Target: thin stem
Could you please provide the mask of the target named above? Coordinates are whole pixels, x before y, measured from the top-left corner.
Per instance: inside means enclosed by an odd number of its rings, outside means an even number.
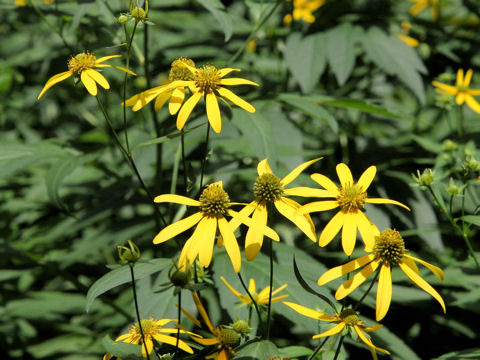
[[[131,278],[133,294],[136,313],[138,323],[141,335],[143,346],[144,344],[145,351],[147,355],[147,359],[150,360],[150,355],[148,351],[146,343],[140,316],[138,302],[137,298],[135,281],[134,272],[134,265],[133,263],[129,263]]]
[[[263,329],[263,325],[261,315],[258,305],[249,291],[248,287],[246,286],[240,273],[237,273],[237,274],[242,285],[242,286],[248,295],[254,306],[257,313],[258,318],[259,322],[259,327],[262,334],[264,333]]]
[[[316,355],[321,349],[324,345],[328,339],[328,337],[325,337],[323,341],[316,347],[314,351],[309,357],[307,360],[313,360]]]
[[[187,171],[186,160],[185,153],[184,132],[182,128],[181,141],[181,149],[182,159],[183,169],[184,189],[184,194],[187,195],[188,193],[188,189],[187,178],[188,180]],[[202,175],[203,173],[203,165],[202,167]],[[199,186],[202,187],[202,186],[203,185]]]
[[[181,315],[181,290],[179,290],[178,295],[178,312],[177,316],[178,320],[177,324],[178,326],[176,337],[176,342],[175,349],[174,360],[177,359],[177,356],[179,348],[180,329]]]
[[[342,335],[339,341],[333,360],[337,360],[338,356],[340,352],[341,346],[345,337],[346,336]]]
[[[353,308],[353,310],[356,310],[360,304],[361,304],[373,287],[374,284],[378,278],[380,273],[380,270],[378,270],[370,283],[369,287],[357,303]]]
[[[204,188],[203,187],[203,181],[205,169],[206,164],[208,156],[209,137],[210,131],[210,127],[208,124],[207,127],[206,137],[205,144],[205,152],[204,157],[202,163],[201,171],[200,184],[200,189]]]
[[[271,239],[268,239],[269,246],[270,268],[270,277],[269,286],[270,284],[269,293],[269,297],[267,311],[267,323],[266,336],[266,340],[268,340],[270,335],[270,327],[271,317],[270,319],[271,311],[271,301],[272,297],[273,281],[273,244]]]
[[[463,139],[464,135],[464,117],[463,106],[459,106],[458,109],[459,116],[458,117],[458,123],[457,127],[458,135],[460,139]]]

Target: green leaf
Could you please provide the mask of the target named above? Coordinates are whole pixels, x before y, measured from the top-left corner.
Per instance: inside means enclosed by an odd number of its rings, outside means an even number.
[[[133,355],[141,358],[142,354],[141,346],[136,344],[132,344],[121,341],[116,342],[111,339],[107,334],[102,340],[102,344],[106,352],[110,353],[119,358],[127,358]]]
[[[480,215],[465,215],[467,216],[463,216],[459,219],[461,219],[466,222],[477,226],[480,226]]]
[[[437,358],[433,359],[434,360],[455,360],[470,359],[474,360],[475,359],[479,359],[480,357],[480,348],[471,348],[473,349],[469,349],[460,351],[456,351],[445,354]]]
[[[429,137],[424,137],[413,135],[412,136],[413,140],[414,140],[421,146],[426,150],[435,154],[439,154],[443,151],[442,146],[441,144],[434,140]]]
[[[234,359],[239,360],[251,360],[255,359],[262,360],[272,358],[279,355],[279,351],[275,344],[267,340],[261,340],[263,341],[254,342],[247,345],[240,350],[237,354]]]
[[[200,4],[204,7],[213,15],[220,25],[225,35],[224,41],[226,42],[231,39],[232,33],[232,25],[234,21],[232,17],[227,13],[223,9],[225,8],[223,4],[218,0],[198,0]]]
[[[307,356],[313,353],[314,352],[310,349],[302,346],[290,346],[283,348],[279,349],[280,353],[282,356],[290,358]]]
[[[354,41],[355,39],[352,27],[350,23],[343,23],[343,24],[332,29],[325,33],[326,43],[327,43],[326,52],[328,62],[333,71],[340,86],[344,84],[349,77],[355,65],[355,56]]]
[[[57,162],[56,161],[47,173],[45,179],[47,189],[47,193],[49,198],[53,204],[59,208],[65,209],[65,207],[60,197],[59,190],[64,179],[69,175],[79,166],[83,159],[79,156],[70,156],[59,159]]]
[[[317,83],[326,66],[325,48],[326,42],[323,34],[319,33],[302,38],[301,33],[293,33],[287,38],[284,53],[287,66],[300,86],[303,93],[311,92]]]
[[[88,291],[86,299],[86,311],[88,312],[93,302],[96,298],[109,290],[126,283],[131,282],[131,277],[129,265],[126,265],[111,271],[100,278],[92,284]],[[136,263],[134,269],[135,280],[141,279],[162,270],[172,263],[172,259],[160,258],[152,259],[145,263]]]
[[[185,135],[193,130],[205,125],[207,123],[203,123],[198,125],[197,125],[187,129],[184,129],[183,132],[176,132],[172,134],[160,137],[155,138],[147,141],[142,142],[133,146],[131,150],[132,152],[136,149],[142,147],[161,144],[166,142],[170,140],[171,139],[178,137],[182,135],[182,133]]]
[[[318,105],[316,101],[304,96],[293,94],[284,93],[279,95],[278,98],[286,103],[320,121],[331,128],[334,133],[338,133],[338,125],[337,121],[329,112],[319,105]]]

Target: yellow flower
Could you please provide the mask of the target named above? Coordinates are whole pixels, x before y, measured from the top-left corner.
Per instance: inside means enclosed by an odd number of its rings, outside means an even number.
[[[372,332],[379,329],[383,326],[380,324],[368,327],[364,327],[364,321],[359,320],[358,314],[352,309],[345,309],[339,313],[335,314],[335,316],[331,316],[291,302],[283,302],[283,303],[302,315],[315,319],[325,321],[336,323],[336,325],[330,329],[322,333],[313,336],[312,338],[314,339],[331,336],[342,332],[346,328],[349,330],[354,330],[358,336],[369,348],[374,359],[377,360],[376,350],[380,351],[386,354],[391,354],[386,350],[375,346],[365,332]]]
[[[428,7],[431,7],[432,18],[437,20],[439,13],[439,0],[410,0],[410,2],[414,3],[409,10],[410,15],[415,16],[416,16],[421,12]]]
[[[346,164],[341,163],[336,166],[336,171],[342,187],[337,187],[332,181],[325,176],[320,174],[314,174],[310,177],[325,189],[311,189],[311,194],[306,190],[304,196],[321,197],[335,197],[335,200],[328,200],[313,202],[303,206],[297,211],[297,214],[302,214],[320,211],[326,211],[340,207],[340,211],[330,220],[321,233],[319,240],[319,246],[323,247],[329,244],[339,231],[342,229],[342,246],[346,255],[351,256],[355,245],[358,229],[366,246],[366,249],[371,249],[374,244],[374,232],[375,227],[364,213],[364,207],[365,203],[378,204],[384,203],[397,205],[409,210],[409,208],[401,203],[393,200],[380,198],[368,198],[366,192],[374,178],[376,173],[376,166],[371,166],[365,170],[355,185],[350,170]]]
[[[192,292],[193,299],[198,311],[209,331],[215,337],[211,338],[206,338],[192,337],[193,340],[205,346],[209,346],[216,345],[215,352],[205,357],[205,359],[211,359],[215,358],[219,360],[230,360],[235,354],[233,348],[239,345],[240,341],[240,335],[235,330],[224,328],[221,325],[214,328],[204,307],[197,293],[196,292]],[[199,327],[202,327],[201,323],[194,317],[192,315],[182,308],[181,310],[183,314]]]
[[[15,5],[23,7],[27,5],[25,0],[14,0],[14,3]],[[47,4],[53,4],[54,2],[54,0],[44,0],[44,3]]]
[[[145,340],[145,345],[143,343],[140,328],[138,322],[131,326],[128,333],[119,336],[115,341],[122,341],[127,343],[136,344],[141,343],[142,349],[142,355],[145,359],[148,353],[144,350],[146,345],[147,350],[150,355],[153,348],[153,339],[159,342],[168,344],[176,347],[177,338],[165,334],[177,333],[178,329],[174,328],[161,328],[169,322],[174,322],[177,320],[171,319],[160,319],[156,320],[152,318],[149,319],[142,319],[141,324]],[[188,344],[181,340],[179,340],[178,345],[179,348],[193,355],[193,350]],[[103,360],[108,360],[114,356],[108,352],[103,358]],[[180,333],[186,333],[190,335],[196,335],[194,334],[180,329]]]
[[[269,296],[270,286],[266,287],[257,294],[256,291],[256,285],[255,281],[252,277],[249,282],[249,285],[248,289],[253,298],[258,305],[264,305],[268,304]],[[250,296],[247,294],[243,295],[235,289],[227,282],[223,276],[219,277],[225,285],[234,295],[238,297],[240,301],[248,305],[253,305]],[[272,292],[272,299],[271,300],[272,303],[280,301],[287,298],[290,295],[282,295],[277,297],[273,297],[284,289],[288,286],[288,284],[284,284]]]
[[[359,286],[380,266],[376,302],[376,320],[379,321],[385,316],[389,308],[392,296],[392,287],[391,268],[397,264],[409,279],[437,300],[440,304],[444,312],[446,312],[444,301],[435,289],[422,278],[419,274],[418,268],[415,261],[423,265],[433,272],[433,274],[443,281],[444,277],[443,271],[439,268],[413,256],[408,254],[405,248],[404,241],[399,232],[395,230],[387,229],[375,237],[375,245],[372,253],[356,259],[342,265],[329,270],[322,275],[317,281],[320,286],[351,272],[361,268],[361,270],[348,280],[343,283],[336,291],[335,298],[339,300],[344,298],[352,292]]]
[[[56,84],[76,74],[78,75],[88,91],[91,95],[96,96],[97,94],[97,83],[105,89],[109,89],[110,85],[104,76],[93,68],[101,68],[112,67],[129,73],[133,75],[137,75],[130,70],[117,66],[102,63],[113,58],[121,57],[121,55],[115,55],[107,56],[97,59],[96,59],[95,55],[87,51],[70,58],[68,62],[68,71],[57,74],[51,77],[47,82],[37,98],[40,99],[46,91]]]
[[[325,4],[325,0],[293,0],[293,17],[291,14],[287,14],[284,18],[284,23],[288,25],[294,20],[296,21],[303,20],[308,23],[312,23],[315,21],[315,17],[312,13]]]
[[[236,95],[224,86],[243,85],[253,85],[258,86],[258,84],[249,80],[238,78],[223,78],[227,75],[234,71],[240,71],[240,69],[227,68],[219,69],[212,65],[206,65],[200,68],[195,68],[184,61],[182,64],[190,71],[193,78],[192,80],[180,80],[174,81],[160,89],[158,88],[148,94],[148,98],[152,99],[160,95],[165,92],[179,88],[183,88],[187,87],[191,90],[192,95],[183,105],[178,113],[176,125],[179,130],[183,129],[188,118],[196,105],[202,97],[205,99],[207,116],[209,122],[215,132],[220,133],[222,128],[220,108],[218,102],[218,98],[226,102],[225,98],[232,102],[243,109],[251,113],[255,112],[255,108],[250,104]],[[138,100],[135,104],[138,109],[144,106],[142,102],[138,106]]]
[[[182,64],[185,63],[193,67],[196,67],[194,61],[184,57],[180,57],[172,62],[170,71],[167,83],[162,85],[145,91],[133,96],[126,101],[122,106],[132,106],[132,111],[137,111],[155,99],[155,111],[159,111],[170,98],[169,107],[169,111],[171,115],[175,115],[180,109],[185,98],[185,86],[181,86],[172,88],[170,84],[176,81],[188,81],[193,80],[193,74]]]
[[[419,41],[413,37],[409,36],[411,27],[411,23],[407,21],[403,21],[401,24],[401,28],[402,32],[401,34],[396,34],[397,38],[404,42],[411,47],[416,47],[419,45]]]
[[[459,69],[457,73],[456,86],[449,85],[434,81],[432,83],[436,88],[437,92],[453,96],[456,96],[456,104],[460,106],[465,102],[474,112],[480,113],[480,104],[472,97],[475,96],[480,95],[480,89],[468,89],[472,78],[473,73],[472,69],[469,69],[464,76],[464,72],[463,69]]]
[[[266,227],[268,215],[267,205],[273,203],[278,212],[295,224],[303,233],[314,242],[316,242],[316,236],[315,227],[311,218],[309,215],[297,215],[296,212],[302,205],[282,195],[306,196],[304,187],[298,187],[287,189],[284,188],[298,177],[300,173],[313,163],[321,159],[319,158],[306,162],[300,165],[293,170],[282,179],[276,176],[271,169],[266,158],[259,163],[257,167],[258,177],[254,185],[254,194],[256,199],[239,212],[245,216],[249,216],[253,212],[252,218],[254,226],[250,226],[245,238],[245,254],[248,261],[255,259],[259,252],[263,243],[264,233],[258,230]],[[229,223],[234,231],[241,224],[238,220],[234,219]]]
[[[154,244],[162,243],[197,225],[193,234],[187,241],[182,250],[179,261],[179,270],[184,271],[198,256],[201,266],[208,267],[211,261],[213,252],[213,247],[218,227],[223,240],[219,247],[224,245],[234,268],[237,273],[241,270],[241,256],[238,244],[233,230],[225,218],[226,213],[227,214],[248,226],[252,226],[252,219],[230,209],[231,204],[228,194],[224,191],[222,181],[217,182],[209,185],[202,191],[199,201],[182,196],[173,194],[166,194],[158,196],[153,200],[158,203],[167,202],[199,207],[200,211],[186,218],[176,222],[166,227],[157,234],[153,241]],[[275,240],[279,241],[278,234],[270,228],[265,227],[258,230]]]

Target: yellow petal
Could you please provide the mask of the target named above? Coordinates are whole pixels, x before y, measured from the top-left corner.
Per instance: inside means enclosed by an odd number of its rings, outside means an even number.
[[[221,342],[221,340],[217,338],[194,338],[195,341],[205,346],[210,346],[215,345]]]
[[[162,334],[157,333],[153,333],[152,336],[154,339],[162,343],[165,343],[174,346],[176,346],[177,339],[174,337],[169,336]],[[179,339],[178,346],[178,347],[188,353],[193,354],[193,349],[189,346],[183,341]]]
[[[155,110],[155,111],[159,111],[170,97],[171,97],[172,93],[169,91],[168,91],[161,94],[156,97],[154,106]]]
[[[201,266],[205,267],[209,266],[212,258],[216,232],[217,230],[217,217],[206,217],[205,220],[206,224],[202,236],[201,246],[199,246],[199,261]]]
[[[294,188],[284,189],[284,193],[288,195],[294,196],[311,197],[332,197],[332,194],[328,191],[321,189],[312,188],[306,187],[296,187]]]
[[[174,89],[171,95],[170,101],[169,104],[169,111],[171,115],[175,115],[180,109],[182,105],[185,98],[185,89],[184,87],[180,87],[175,89]]]
[[[318,338],[331,336],[339,333],[345,328],[346,324],[345,322],[341,322],[332,328],[320,334],[315,335],[311,338],[313,339],[317,339]]]
[[[240,298],[241,296],[242,298],[242,294],[240,293],[229,284],[223,276],[220,276],[221,281],[222,281],[227,288],[236,296]]]
[[[458,88],[457,87],[445,84],[435,81],[433,81],[432,84],[439,89],[443,91],[442,92],[452,96],[457,94],[458,90]]]
[[[357,187],[358,185],[365,193],[373,180],[376,174],[377,169],[375,166],[371,166],[365,170],[359,179],[357,183]]]
[[[426,267],[433,272],[434,275],[441,280],[444,280],[445,277],[443,272],[442,269],[427,262],[415,257],[408,254],[404,254],[404,257],[411,259],[418,262]],[[417,271],[416,271],[417,273],[419,272]]]
[[[409,13],[413,16],[416,16],[427,7],[427,3],[426,2],[424,3],[418,3],[414,5],[409,9]]]
[[[205,229],[207,222],[207,218],[203,217],[197,225],[192,235],[186,242],[181,252],[179,260],[179,267],[181,271],[185,271],[187,266],[193,263],[199,253],[199,247],[201,247],[203,242]]]
[[[465,101],[470,108],[474,111],[478,113],[480,113],[480,104],[469,94],[465,94]]]
[[[242,218],[246,218],[250,216],[251,213],[255,210],[258,205],[256,201],[251,202],[251,203],[246,205],[239,213]],[[234,231],[243,223],[238,219],[240,218],[232,218],[229,222],[230,226],[232,229],[232,231]]]
[[[308,167],[312,164],[318,161],[323,158],[318,158],[311,160],[302,164],[301,164],[294,169],[281,180],[281,185],[285,186],[289,184],[293,181]]]
[[[281,196],[279,200],[275,200],[274,204],[277,210],[285,217],[295,224],[308,238],[314,242],[316,242],[316,234],[315,227],[311,218],[308,214],[302,215],[295,215],[297,210],[301,207],[298,203],[292,200]]]
[[[341,163],[336,166],[336,169],[337,175],[343,188],[353,185],[353,177],[351,172],[349,168],[346,164],[342,163]]]
[[[341,239],[342,237],[342,247],[346,255],[349,256],[351,255],[355,246],[357,234],[357,213],[347,213],[345,215],[344,226],[343,224]]]
[[[400,206],[404,208],[409,211],[410,211],[410,208],[409,208],[405,205],[397,201],[388,199],[380,198],[366,198],[365,201],[366,203],[377,204],[392,204]]]
[[[480,89],[470,89],[466,92],[468,92],[468,94],[475,96],[476,96],[480,95]]]
[[[220,69],[217,74],[218,74],[219,77],[222,78],[227,75],[234,71],[240,72],[241,71],[240,69],[232,68],[222,68],[224,69]]]
[[[192,296],[197,309],[208,328],[211,333],[215,335],[215,331],[204,307],[200,300],[199,296],[196,292],[192,292]]]
[[[217,87],[217,91],[222,97],[226,98],[232,102],[236,105],[250,113],[254,113],[256,110],[253,105],[242,99],[235,94],[231,91],[226,88],[221,87]]]
[[[345,218],[345,214],[343,211],[339,211],[327,224],[321,233],[319,240],[319,246],[323,247],[329,244],[341,229],[344,223]]]
[[[254,278],[250,278],[249,283],[248,289],[251,294],[256,293],[256,284]]]
[[[391,302],[392,294],[392,286],[391,269],[388,261],[385,261],[381,267],[379,277],[377,288],[376,305],[376,320],[379,321],[384,318],[388,311]]]
[[[316,173],[311,175],[312,180],[313,180],[333,195],[330,196],[335,197],[341,194],[336,184],[333,182],[327,177],[321,174]]]
[[[166,84],[162,86],[156,87],[145,91],[135,95],[126,100],[122,105],[125,106],[133,106],[132,111],[137,111],[153,100],[156,97],[164,92],[169,90]]]
[[[375,325],[363,328],[363,331],[368,332],[373,332],[378,330],[384,326],[381,324],[377,324]]]
[[[460,106],[461,105],[465,102],[465,93],[463,92],[459,92],[456,97],[455,102],[456,100],[456,104]]]
[[[216,95],[212,92],[208,92],[206,96],[206,107],[207,117],[209,122],[213,129],[216,133],[220,133],[222,128],[221,115],[219,106]]]
[[[96,96],[98,92],[98,90],[96,84],[96,83],[93,78],[92,78],[88,75],[87,71],[82,71],[81,74],[81,80],[84,85],[89,93],[94,96]]]
[[[272,296],[273,296],[280,292],[287,287],[288,287],[288,284],[284,284],[272,292]]]
[[[464,82],[463,77],[464,77],[464,73],[463,69],[459,69],[457,72],[456,85],[458,86],[462,86]]]
[[[356,216],[356,223],[362,239],[365,244],[365,251],[372,251],[375,243],[375,236],[379,234],[378,227],[375,232],[376,227],[365,215],[363,212],[358,212]]]
[[[228,223],[224,217],[219,217],[218,222],[219,230],[223,238],[225,248],[234,268],[235,272],[238,273],[241,267],[241,256],[239,247],[233,231]]]
[[[408,260],[413,261],[413,260],[404,258],[401,263],[397,263],[400,267],[409,278],[413,282],[437,300],[440,304],[445,314],[446,310],[445,305],[443,300],[439,293],[429,284],[417,273],[408,265]]]
[[[227,211],[229,215],[235,218],[235,217],[240,221],[250,227],[254,225],[253,224],[252,219],[248,217],[243,214],[233,211],[235,210],[228,209]],[[266,226],[262,229],[260,229],[265,235],[275,241],[280,241],[280,239],[277,233],[271,228],[267,226]]]
[[[101,74],[97,71],[92,69],[89,69],[85,70],[86,73],[101,86],[105,89],[109,89],[111,87],[110,86],[106,78]]]
[[[102,57],[98,59],[95,61],[95,65],[99,64],[105,61],[109,60],[113,58],[118,58],[122,56],[120,55],[112,55],[108,56]]]
[[[174,194],[164,194],[158,196],[154,198],[154,202],[158,203],[167,202],[180,204],[190,206],[200,206],[200,202],[196,200],[183,196]]]
[[[250,80],[239,78],[224,78],[220,80],[220,85],[232,86],[233,85],[251,85],[258,86],[260,85]]]
[[[118,66],[106,64],[97,64],[93,66],[96,68],[114,68],[120,70],[121,70],[130,74],[136,76],[136,73],[135,73],[128,69]]]
[[[260,176],[267,173],[272,174],[274,173],[268,163],[268,158],[263,159],[265,160],[260,161],[258,165],[257,166],[257,172],[259,176]]]
[[[389,351],[375,346],[371,341],[371,340],[366,337],[362,330],[358,325],[354,325],[354,328],[356,332],[362,341],[369,346],[369,347],[382,352],[386,354],[390,354],[390,352]]]
[[[361,285],[378,267],[381,261],[377,259],[367,264],[356,274],[350,279],[341,284],[337,290],[334,297],[338,300],[342,299],[348,295]]]
[[[46,91],[56,84],[72,76],[74,73],[70,71],[66,71],[55,75],[50,78],[47,82],[42,90],[38,96],[37,99],[38,100],[41,98]]]
[[[323,285],[331,281],[351,272],[357,269],[374,260],[376,255],[374,254],[371,254],[355,259],[343,265],[338,266],[331,269],[324,273],[318,280],[318,285],[322,286]]]
[[[335,200],[327,200],[325,201],[316,201],[300,207],[296,213],[298,215],[300,215],[313,212],[318,212],[330,210],[338,207],[339,205],[337,201]]]
[[[178,130],[182,130],[188,118],[200,99],[201,99],[202,95],[201,93],[194,93],[185,103],[182,107],[178,114],[177,119],[176,125]]]
[[[288,306],[300,314],[304,316],[319,320],[323,320],[328,319],[325,321],[330,321],[331,317],[322,313],[298,304],[290,302],[284,302],[282,303]]]
[[[150,337],[145,336],[145,343],[141,342],[142,353],[142,357],[147,358],[147,351],[150,355],[153,349],[153,342]],[[146,351],[145,349],[146,347]]]
[[[466,72],[463,85],[465,86],[463,87],[468,87],[470,84],[472,78],[473,72],[473,71],[474,70],[470,69]]]
[[[258,204],[258,205],[253,214],[252,219],[253,226],[249,227],[245,240],[245,255],[248,261],[255,259],[259,252],[262,246],[264,234],[260,229],[264,228],[267,224],[267,219],[268,215],[266,207],[264,204]]]
[[[204,216],[202,212],[198,212],[186,218],[178,221],[168,226],[163,229],[157,234],[153,240],[153,244],[159,244],[164,242],[174,237],[192,227],[196,225]]]

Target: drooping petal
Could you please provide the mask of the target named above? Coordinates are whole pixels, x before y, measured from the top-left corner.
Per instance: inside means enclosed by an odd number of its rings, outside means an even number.
[[[229,360],[230,357],[228,351],[226,349],[222,349],[219,353],[217,359],[218,360]]]
[[[264,233],[260,229],[264,228],[267,224],[268,213],[265,204],[259,204],[253,214],[252,219],[253,226],[249,227],[249,229],[246,235],[245,244],[245,255],[248,261],[255,259],[259,252],[261,248],[263,243]]]
[[[241,267],[241,255],[239,247],[235,236],[229,224],[224,217],[219,217],[218,222],[219,230],[222,236],[224,243],[225,248],[234,268],[235,272],[238,273]]]
[[[215,334],[215,331],[206,311],[203,305],[200,300],[199,296],[196,292],[192,292],[192,296],[195,304],[199,313],[207,326],[209,330],[212,334]]]
[[[377,347],[371,342],[371,340],[366,337],[362,330],[358,325],[354,325],[354,328],[360,339],[366,344],[370,347],[382,352],[386,354],[390,354],[390,352],[388,350]]]
[[[159,111],[170,97],[171,97],[172,93],[169,91],[162,93],[156,97],[154,106],[155,110],[155,111]]]
[[[288,284],[284,284],[272,292],[272,296],[273,296],[280,292],[288,286]]]
[[[426,267],[433,272],[433,273],[438,279],[443,280],[444,280],[445,277],[443,272],[442,269],[418,258],[407,254],[402,255],[407,258],[411,259],[418,262]]]
[[[472,68],[471,70],[470,68],[466,73],[464,79],[463,87],[468,87],[470,84],[472,78],[473,72]]]
[[[122,67],[113,65],[105,64],[97,64],[93,66],[96,68],[114,68],[120,70],[121,70],[130,74],[136,76],[137,74],[130,70]]]
[[[198,212],[192,215],[191,215],[184,219],[177,221],[161,230],[155,237],[153,240],[153,244],[159,244],[164,242],[174,237],[192,227],[196,225],[204,216],[202,212]]]
[[[374,178],[376,174],[377,170],[376,166],[371,166],[365,170],[360,177],[356,185],[362,189],[362,191],[367,191],[367,190]]]
[[[218,74],[219,77],[222,78],[234,71],[240,72],[241,70],[242,69],[232,68],[222,68],[224,69],[219,69],[217,74]]]
[[[206,93],[206,107],[207,117],[209,122],[213,129],[216,133],[220,133],[222,128],[221,115],[219,106],[216,95],[212,92]]]
[[[366,264],[374,260],[376,255],[374,254],[370,254],[353,260],[347,263],[333,268],[329,270],[322,274],[318,280],[318,285],[322,286],[323,285],[331,281],[351,272],[362,267]]]
[[[188,118],[196,105],[201,98],[202,94],[197,92],[192,95],[185,103],[182,107],[178,114],[177,119],[177,124],[176,122],[177,128],[178,130],[182,130]]]
[[[440,304],[445,314],[446,310],[445,305],[443,300],[439,293],[429,284],[417,273],[409,266],[408,262],[413,260],[404,257],[398,264],[403,271],[409,278],[413,282],[437,300]]]
[[[376,305],[376,320],[379,321],[384,318],[388,311],[391,302],[392,294],[392,284],[391,271],[390,264],[386,260],[381,267],[379,277],[377,288]]]
[[[336,320],[336,317],[333,317],[306,307],[292,302],[281,302],[284,304],[288,306],[300,314],[304,316],[319,320],[332,321]]]
[[[201,266],[205,267],[209,267],[212,257],[213,253],[213,249],[215,241],[215,237],[217,229],[217,217],[207,217],[203,219],[205,219],[206,225],[202,237],[201,246],[199,246],[199,261]],[[224,237],[224,241],[226,240]]]
[[[194,232],[191,236],[186,242],[181,252],[179,259],[179,268],[181,271],[185,271],[186,267],[193,263],[199,253],[199,248],[201,245],[204,237],[205,229],[207,222],[207,218],[203,216],[197,225]]]
[[[215,345],[221,342],[221,340],[217,338],[194,338],[195,341],[205,346],[210,346]]]
[[[363,331],[368,332],[373,332],[378,330],[384,326],[381,324],[377,324],[375,325],[363,328]]]
[[[142,357],[147,358],[147,351],[150,355],[153,349],[153,342],[150,337],[145,336],[145,343],[141,342],[142,353]],[[146,351],[145,349],[146,347]]]
[[[465,94],[465,101],[470,108],[474,111],[478,113],[480,113],[480,104],[469,94]]]
[[[464,73],[463,69],[459,69],[457,72],[456,85],[458,86],[462,86],[464,82]]]
[[[196,200],[183,196],[174,194],[164,194],[157,196],[154,198],[154,202],[158,203],[167,202],[180,204],[190,206],[200,206],[200,202]]]
[[[248,217],[249,217],[251,213],[255,210],[258,205],[257,201],[253,201],[245,206],[239,213],[243,218]],[[234,231],[243,223],[238,219],[240,218],[232,218],[229,222],[230,226],[232,229],[232,231]]]
[[[357,233],[357,213],[345,213],[344,226],[343,224],[341,239],[342,237],[342,247],[346,255],[349,256],[351,255],[354,249],[356,241]]]
[[[339,333],[345,328],[346,324],[345,322],[341,322],[332,328],[320,334],[317,334],[312,337],[312,339],[316,339],[318,338],[331,336]]]
[[[309,214],[301,215],[296,215],[297,210],[301,207],[298,203],[292,200],[285,197],[279,197],[281,199],[275,200],[274,204],[277,210],[285,217],[295,224],[308,238],[314,242],[316,242],[316,234],[315,227],[311,218]]]
[[[375,237],[379,232],[375,225],[367,218],[363,212],[358,212],[356,216],[356,223],[362,239],[365,244],[365,251],[373,251],[373,247],[375,243]],[[374,230],[377,229],[377,231]]]
[[[81,74],[81,80],[84,85],[89,93],[94,96],[96,96],[98,92],[98,90],[96,84],[96,83],[93,78],[92,78],[88,75],[87,71],[82,71]]]
[[[46,83],[44,87],[38,96],[37,99],[38,100],[41,98],[46,91],[56,84],[72,76],[74,73],[70,71],[66,71],[55,75],[50,78]]]
[[[321,189],[305,187],[296,187],[294,188],[284,189],[284,193],[288,195],[294,196],[309,197],[322,197],[320,198],[328,197],[332,197],[332,195],[329,191]]]
[[[156,87],[145,91],[135,95],[126,100],[125,103],[122,103],[122,106],[133,106],[132,111],[136,111],[140,109],[150,102],[157,96],[168,90],[167,85],[161,85],[163,86]]]
[[[338,233],[344,224],[345,217],[345,213],[343,211],[339,211],[336,215],[333,216],[322,231],[319,240],[319,246],[323,247],[329,244]]]
[[[232,86],[235,85],[250,85],[259,86],[259,84],[249,80],[241,78],[224,78],[220,80],[220,85]]]
[[[346,164],[342,163],[341,163],[336,166],[336,169],[337,175],[343,188],[353,185],[353,177],[351,172],[349,168]]]
[[[456,97],[455,99],[456,103],[456,104],[460,106],[461,105],[465,102],[465,93],[463,92],[459,92]]]
[[[96,65],[108,60],[112,59],[113,58],[118,58],[122,56],[120,55],[112,55],[108,56],[102,57],[98,59],[96,59],[95,64]]]
[[[240,293],[234,288],[229,284],[223,276],[220,276],[221,281],[222,281],[227,288],[236,296],[240,298],[243,295]]]
[[[227,212],[230,216],[235,217],[243,223],[250,227],[254,225],[251,218],[240,213],[233,211],[235,210],[228,209]],[[277,233],[271,228],[267,226],[263,227],[265,228],[259,230],[264,232],[265,235],[275,241],[280,241],[280,239]]]
[[[397,201],[389,199],[379,198],[366,198],[365,201],[366,203],[377,204],[392,204],[400,206],[404,208],[409,211],[410,211],[410,208],[403,204]]]
[[[378,259],[376,259],[366,265],[356,274],[350,279],[341,284],[337,290],[334,297],[338,300],[342,299],[348,295],[361,285],[378,267],[381,261]]]
[[[94,80],[101,86],[105,89],[110,89],[110,86],[106,78],[101,74],[97,71],[92,69],[88,69],[84,71]]]
[[[458,88],[454,86],[445,84],[435,81],[433,81],[432,84],[440,90],[441,90],[442,93],[454,96],[455,95],[458,93]]]
[[[185,88],[183,87],[179,87],[175,89],[174,89],[171,95],[170,101],[169,104],[169,111],[171,115],[175,115],[180,109],[182,105],[185,98]]]
[[[257,172],[259,176],[260,176],[267,173],[269,174],[273,174],[273,172],[271,168],[268,163],[268,158],[266,158],[259,162],[259,163],[257,166]]]
[[[313,180],[323,187],[329,192],[330,192],[332,197],[336,197],[340,194],[339,190],[336,184],[327,177],[321,174],[317,173],[311,175],[312,180]]]
[[[288,174],[281,180],[281,185],[285,186],[289,184],[293,181],[308,167],[312,164],[318,161],[323,158],[317,158],[312,160],[311,160],[299,165]]]
[[[255,107],[246,101],[242,99],[231,91],[226,88],[222,87],[218,87],[217,91],[221,96],[226,98],[232,102],[236,105],[245,110],[248,112],[253,113],[256,111]]]
[[[152,336],[154,339],[162,343],[165,343],[174,346],[176,346],[177,339],[174,337],[162,334],[157,333],[153,333]],[[193,354],[193,349],[183,341],[179,339],[178,346],[178,347],[188,353]]]

